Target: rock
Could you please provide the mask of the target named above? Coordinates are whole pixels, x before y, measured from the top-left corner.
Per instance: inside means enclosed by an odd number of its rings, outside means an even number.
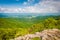
[[[60,40],[60,30],[56,29],[47,29],[49,30],[45,30],[41,32],[37,32],[34,34],[26,34],[28,35],[18,37],[12,40],[31,40],[33,38],[38,37],[42,39],[40,40]]]

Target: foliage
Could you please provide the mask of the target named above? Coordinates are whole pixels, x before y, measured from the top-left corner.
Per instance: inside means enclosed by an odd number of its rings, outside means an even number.
[[[60,16],[49,16],[51,17],[47,16],[44,18],[45,17],[40,18],[42,17],[38,18],[40,17],[36,18],[29,19],[25,19],[21,18],[23,19],[19,18],[0,18],[0,40],[7,40],[12,39],[16,37],[21,36],[28,34],[33,33],[44,30],[45,29],[51,29],[56,28],[60,29],[60,18],[59,20]],[[39,40],[37,37],[36,39]],[[32,40],[35,40],[35,37],[34,39]]]

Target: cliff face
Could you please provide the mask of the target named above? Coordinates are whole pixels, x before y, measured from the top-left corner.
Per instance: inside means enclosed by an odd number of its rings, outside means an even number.
[[[41,32],[37,32],[34,34],[26,34],[28,35],[18,37],[14,39],[10,39],[13,40],[31,40],[33,38],[38,37],[42,39],[40,40],[60,40],[60,30],[58,29],[47,29],[49,30],[45,30]]]

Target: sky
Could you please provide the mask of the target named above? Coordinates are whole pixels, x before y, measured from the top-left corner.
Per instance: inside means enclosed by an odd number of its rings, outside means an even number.
[[[0,0],[0,13],[60,13],[60,0]]]

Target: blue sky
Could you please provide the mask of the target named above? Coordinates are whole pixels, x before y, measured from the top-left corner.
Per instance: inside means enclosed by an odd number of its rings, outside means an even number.
[[[27,2],[27,0],[0,0],[0,4],[11,4],[20,3]]]
[[[0,0],[0,5],[3,6],[8,6],[6,5],[12,6],[16,6],[17,8],[17,5],[22,6],[24,4],[22,3],[29,2],[28,4],[30,4],[26,6],[28,6],[33,5],[39,2],[40,1],[42,0]]]
[[[60,13],[60,0],[0,0],[0,13]]]

